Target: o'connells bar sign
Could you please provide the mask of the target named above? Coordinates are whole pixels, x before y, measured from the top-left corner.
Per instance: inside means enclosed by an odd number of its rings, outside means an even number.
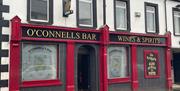
[[[53,29],[39,28],[23,27],[22,28],[22,37],[26,37],[37,38],[48,38],[59,39],[63,39],[78,40],[86,40],[95,41],[99,41],[100,39],[100,34],[95,32],[88,32],[74,31],[57,29]]]

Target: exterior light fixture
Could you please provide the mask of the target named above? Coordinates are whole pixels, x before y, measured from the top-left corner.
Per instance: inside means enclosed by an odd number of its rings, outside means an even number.
[[[73,14],[73,10],[70,10],[71,6],[71,0],[63,0],[63,16],[66,17],[67,17],[71,14]]]

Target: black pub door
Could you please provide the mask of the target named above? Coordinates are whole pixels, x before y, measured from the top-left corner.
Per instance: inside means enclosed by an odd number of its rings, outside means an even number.
[[[89,91],[90,87],[90,65],[89,58],[89,54],[78,54],[78,91]]]
[[[97,71],[95,55],[95,49],[93,47],[89,46],[82,46],[78,48],[77,59],[77,90],[80,91],[98,91],[96,90],[97,88],[97,83],[99,83],[95,80],[97,80]]]

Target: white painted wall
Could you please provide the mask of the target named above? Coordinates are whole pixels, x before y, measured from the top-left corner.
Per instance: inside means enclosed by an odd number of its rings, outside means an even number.
[[[155,3],[153,4],[158,4],[159,14],[159,30],[161,35],[165,33],[165,23],[164,4],[164,0],[130,0],[130,14],[131,28],[131,32],[140,33],[145,33],[145,21],[144,6],[144,2]],[[113,4],[114,6],[113,0],[106,0],[106,17],[107,25],[109,25],[110,29],[110,30],[115,31],[114,26],[114,9]],[[135,12],[139,12],[141,13],[141,17],[135,17]]]
[[[114,4],[113,0],[106,0],[106,24],[109,26],[110,30],[114,31]]]
[[[180,40],[180,36],[174,36],[173,23],[173,19],[172,8],[176,6],[176,5],[180,5],[180,2],[169,1],[169,0],[167,2],[167,28],[169,32],[170,30],[172,34],[171,38],[172,36],[172,48],[180,48],[180,43],[179,45]]]
[[[144,2],[148,2],[158,4],[159,14],[159,30],[161,35],[165,34],[166,25],[165,24],[165,6],[164,1],[166,0],[130,0],[130,10],[131,32],[140,33],[145,33],[145,25]],[[63,17],[62,10],[62,0],[54,0],[54,20],[53,24],[54,26],[73,27],[77,27],[76,14],[76,0],[71,0],[72,5],[71,8],[74,12],[73,14],[68,17]],[[4,0],[3,3],[5,5],[9,5],[10,7],[10,12],[8,13],[3,13],[3,15],[4,19],[8,20],[12,19],[16,15],[20,17],[22,21],[22,23],[27,23],[27,0]],[[167,30],[172,32],[172,48],[180,48],[180,43],[179,45],[180,37],[180,36],[174,36],[173,33],[172,7],[174,7],[179,4],[180,4],[180,2],[170,1],[172,0],[167,0]],[[110,28],[111,31],[115,31],[114,26],[114,4],[113,0],[106,0],[106,23]],[[104,18],[103,11],[103,0],[97,0],[97,29],[103,26],[103,16]],[[2,33],[5,34],[10,34],[10,28],[3,28]],[[141,13],[141,17],[135,17],[135,12],[139,12]]]
[[[158,4],[159,8],[159,16],[160,34],[164,34],[165,32],[165,25],[164,6],[164,0],[130,0],[130,13],[131,19],[130,17],[131,23],[131,32],[141,33],[145,33],[145,29],[144,8],[144,2],[149,2],[153,3]],[[76,24],[76,0],[71,0],[72,4],[71,8],[74,12],[73,14],[68,17],[67,18],[62,16],[62,0],[54,0],[54,21],[53,25],[57,26],[76,27],[77,27]],[[4,3],[6,5],[10,5],[10,13],[8,14],[4,14],[4,18],[8,19],[12,19],[15,15],[17,15],[21,18],[23,23],[27,23],[27,4],[27,0],[5,0]],[[107,24],[110,28],[110,30],[114,31],[114,9],[113,4],[114,6],[113,0],[106,0],[106,22]],[[97,0],[97,28],[100,28],[103,24],[103,0]],[[135,12],[139,12],[141,13],[141,17],[135,17]]]
[[[73,14],[72,14],[68,17],[63,17],[63,7],[62,0],[54,0],[54,6],[53,10],[54,16],[53,15],[54,19],[53,25],[55,26],[72,27],[77,27],[76,16],[76,0],[71,0],[71,9],[73,10]],[[22,23],[27,23],[27,0],[4,0],[4,4],[10,6],[10,13],[8,14],[4,14],[4,18],[8,19],[12,19],[15,15],[19,16],[22,21]],[[97,28],[101,27],[103,24],[103,0],[97,0],[97,22],[98,26]]]
[[[158,4],[159,14],[159,30],[161,35],[165,34],[166,31],[164,30],[166,29],[165,22],[165,12],[164,8],[165,6],[164,1],[166,0],[130,0],[130,14],[131,28],[131,32],[140,33],[145,33],[145,27],[144,8],[144,2],[148,2]],[[62,0],[54,0],[54,20],[53,25],[56,26],[75,27],[77,27],[76,14],[76,0],[71,0],[72,4],[71,8],[74,12],[73,14],[68,17],[63,17],[62,10]],[[3,3],[5,5],[9,5],[10,7],[10,12],[8,13],[3,13],[3,15],[4,19],[8,20],[12,19],[16,15],[20,17],[22,21],[22,23],[27,23],[27,0],[4,0]],[[174,36],[173,33],[172,7],[174,7],[179,4],[180,4],[180,2],[178,2],[167,0],[167,30],[172,32],[172,48],[180,48],[180,43],[179,45],[180,37],[180,36]],[[106,22],[108,26],[109,26],[111,31],[115,31],[114,26],[114,4],[113,0],[106,0]],[[97,0],[97,29],[101,27],[103,24],[103,16],[104,18],[103,11],[103,0]],[[5,34],[10,34],[10,28],[3,28],[2,33]],[[135,17],[135,12],[139,12],[141,13],[141,17]]]
[[[139,0],[138,2],[135,0],[131,0],[130,4],[131,4],[130,8],[131,20],[131,32],[141,33],[145,33],[145,18],[144,15],[145,17],[144,10],[144,2],[146,1],[142,0]],[[135,17],[135,12],[140,12],[141,16],[139,17]]]

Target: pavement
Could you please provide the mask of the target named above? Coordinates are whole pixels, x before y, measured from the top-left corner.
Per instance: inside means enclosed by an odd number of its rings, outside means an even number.
[[[180,84],[173,84],[173,91],[180,91]]]

